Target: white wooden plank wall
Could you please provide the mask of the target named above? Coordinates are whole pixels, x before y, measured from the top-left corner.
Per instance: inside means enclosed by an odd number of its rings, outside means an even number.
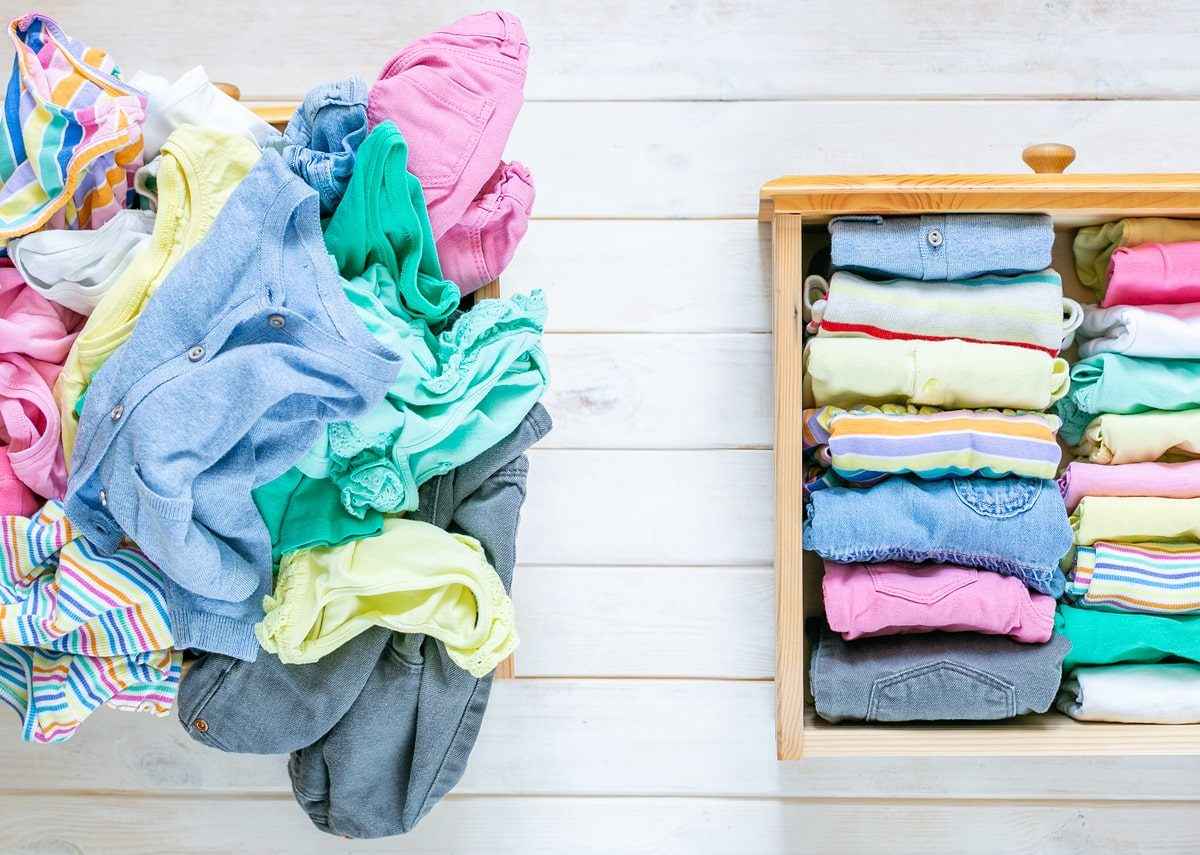
[[[49,748],[21,745],[7,712],[0,721],[0,853],[320,852],[555,853],[561,852],[772,853],[784,851],[966,853],[1192,852],[1200,848],[1200,762],[1197,758],[773,761],[773,635],[771,423],[767,233],[753,221],[758,184],[784,172],[1012,171],[1026,143],[1063,140],[1079,148],[1076,171],[1196,171],[1200,120],[1200,2],[1087,1],[936,4],[919,1],[595,3],[513,2],[534,44],[528,99],[508,151],[537,175],[538,218],[504,282],[506,289],[546,288],[550,299],[554,382],[548,400],[558,426],[534,457],[516,591],[523,638],[516,681],[497,684],[483,734],[461,787],[409,838],[356,844],[317,834],[291,801],[281,758],[227,756],[194,745],[174,721],[102,712],[70,744]],[[444,0],[411,3],[101,2],[41,2],[71,33],[112,51],[125,68],[175,74],[199,62],[252,98],[297,98],[311,85],[356,71],[369,79],[397,47],[478,7]],[[4,0],[5,19],[24,9]]]

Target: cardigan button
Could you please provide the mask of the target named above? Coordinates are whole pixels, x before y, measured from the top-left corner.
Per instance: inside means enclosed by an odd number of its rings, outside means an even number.
[[[109,414],[112,421],[118,421],[122,416],[124,412],[124,408],[122,404],[117,404],[112,409]]]
[[[943,244],[943,237],[940,231],[936,229],[931,229],[927,235],[927,241],[932,247],[937,247]]]
[[[205,719],[196,719],[193,724],[194,728],[201,733],[205,733],[208,731],[209,727]]]
[[[268,322],[272,327],[281,328],[285,326],[285,318],[280,314],[273,314],[268,317]]]
[[[205,349],[202,345],[197,345],[188,350],[187,357],[191,362],[197,362],[204,358],[205,353]]]

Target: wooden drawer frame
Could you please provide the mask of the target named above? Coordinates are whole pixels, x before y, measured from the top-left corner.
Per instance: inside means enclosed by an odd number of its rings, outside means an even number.
[[[817,718],[806,696],[805,588],[816,602],[808,614],[819,614],[821,558],[803,551],[801,522],[803,473],[801,412],[804,405],[802,343],[803,226],[819,226],[834,216],[850,214],[920,215],[934,213],[1043,212],[1051,215],[1060,229],[1132,216],[1200,217],[1200,174],[950,174],[934,175],[790,176],[770,181],[760,189],[760,221],[772,224],[775,420],[774,442],[776,538],[776,743],[781,761],[813,756],[1014,755],[1157,755],[1200,754],[1200,725],[1135,725],[1079,722],[1055,712],[996,723],[941,723],[898,725],[831,725]],[[1075,156],[1070,148],[1050,146],[1027,150],[1025,160],[1039,172],[1060,172]],[[1067,278],[1059,252],[1054,266]]]

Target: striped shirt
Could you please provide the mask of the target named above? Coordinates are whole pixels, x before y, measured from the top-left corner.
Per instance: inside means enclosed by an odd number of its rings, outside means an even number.
[[[11,21],[8,32],[16,53],[0,119],[0,247],[9,239],[43,228],[98,228],[131,200],[134,174],[142,163],[142,128],[147,102],[146,95],[120,81],[115,64],[104,51],[86,46],[66,35],[54,20],[36,12]]]
[[[135,546],[121,546],[111,555],[103,555],[75,532],[58,501],[51,501],[33,519],[17,516],[0,517],[0,642],[96,656],[122,655],[169,649],[173,641],[160,572]]]
[[[1123,543],[1100,541],[1092,545],[1077,547],[1075,568],[1066,593],[1081,605],[1121,611],[1174,615],[1200,613],[1200,544],[1192,542],[1157,543]]]
[[[176,699],[181,670],[181,653],[166,650],[118,657],[97,657],[0,644],[0,702],[12,707],[22,719],[22,739],[29,742],[44,743],[61,742],[71,737],[89,714],[102,704],[119,710],[145,712],[158,717],[169,715]]]
[[[839,478],[852,483],[869,483],[889,475],[910,473],[926,479],[973,475],[996,478],[1011,475],[1039,478],[1054,478],[1062,452],[1054,437],[1060,421],[1054,415],[1006,410],[962,410],[944,411],[929,407],[887,405],[846,410],[830,406],[804,411],[803,444],[817,465],[830,468]]]

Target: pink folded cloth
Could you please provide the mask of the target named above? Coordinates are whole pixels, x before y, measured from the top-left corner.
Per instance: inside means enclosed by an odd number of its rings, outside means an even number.
[[[83,316],[45,298],[27,285],[18,270],[12,267],[0,267],[0,353],[11,352],[23,354],[42,361],[60,365],[64,362],[78,330],[85,320]]]
[[[7,454],[0,450],[0,515],[5,516],[16,515],[24,517],[31,517],[40,509],[43,504],[28,486],[14,473]]]
[[[986,571],[943,564],[910,564],[896,561],[872,564],[843,564],[826,561],[823,585],[826,617],[830,627],[847,640],[873,636],[944,631],[1006,635],[1021,643],[1044,643],[1051,637],[1055,614],[1055,598],[1031,591],[1020,580]]]
[[[1200,498],[1200,460],[1173,463],[1149,462],[1108,465],[1084,462],[1072,462],[1057,480],[1068,512],[1073,512],[1081,499],[1087,496],[1185,498]]]
[[[13,474],[36,494],[46,499],[61,499],[65,493],[67,476],[61,440],[61,426],[59,409],[50,390],[62,366],[33,359],[14,353],[0,354],[0,442],[3,446],[0,452],[5,456]]]
[[[389,119],[400,129],[409,147],[409,170],[419,179],[424,190],[434,238],[440,238],[460,221],[498,165],[522,102],[529,48],[520,20],[510,13],[498,11],[468,16],[403,48],[386,66],[368,94],[368,119],[370,128]]]
[[[16,268],[0,267],[0,507],[27,507],[33,493],[45,499],[62,499],[66,486],[66,470],[61,441],[60,414],[51,391],[84,317],[42,297],[26,284]],[[43,503],[34,497],[32,510],[1,512],[28,515]]]
[[[522,164],[515,162],[501,164],[459,222],[437,241],[437,249],[444,276],[458,285],[463,296],[472,293],[498,277],[508,265],[527,229],[535,194],[531,175]]]
[[[1118,248],[1113,252],[1109,265],[1109,284],[1101,302],[1102,307],[1121,305],[1179,304],[1200,302],[1200,242],[1186,242],[1145,244]]]

